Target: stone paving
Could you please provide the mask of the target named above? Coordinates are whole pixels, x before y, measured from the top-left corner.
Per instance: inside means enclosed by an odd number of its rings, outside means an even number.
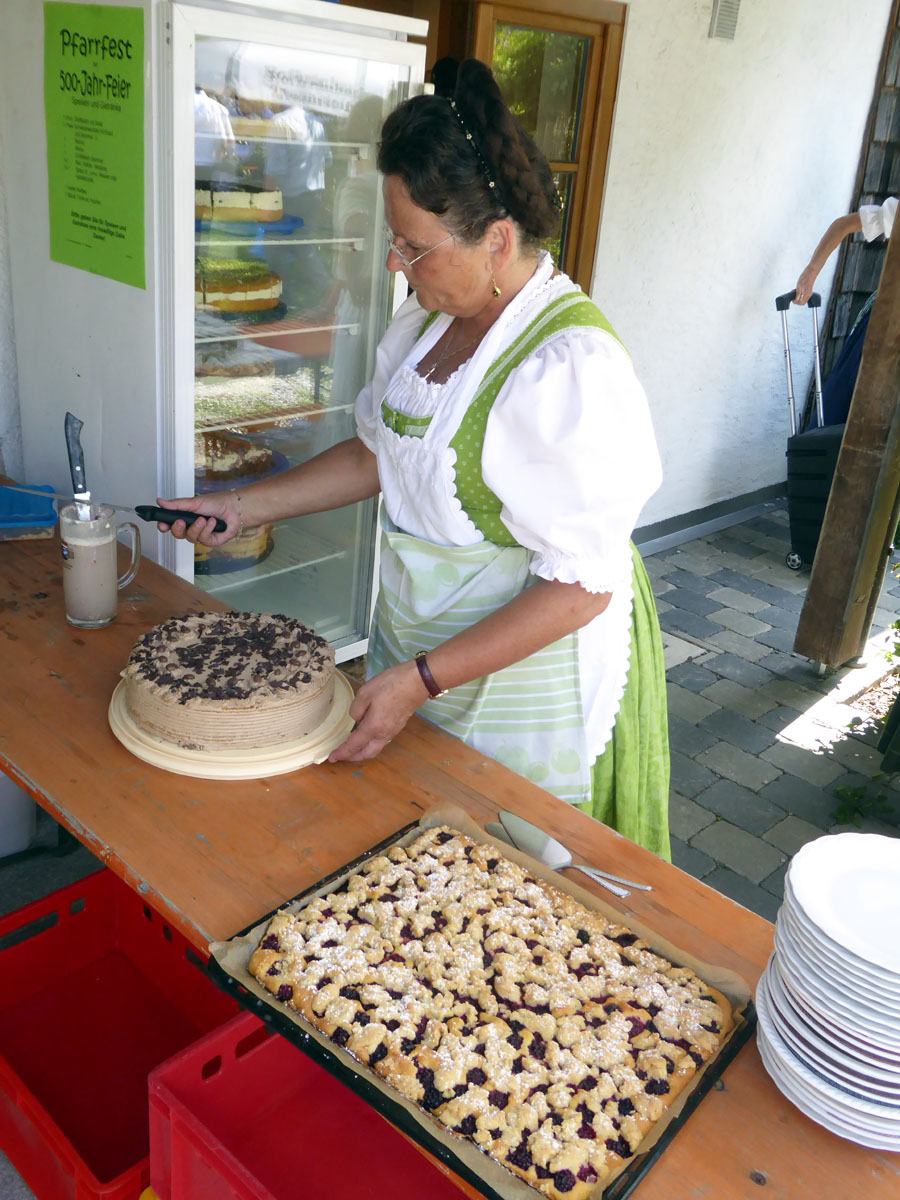
[[[875,613],[870,639],[860,665],[821,675],[817,665],[791,651],[809,577],[808,568],[795,573],[784,564],[789,542],[787,511],[775,502],[760,515],[728,529],[644,557],[657,600],[666,651],[671,751],[670,822],[674,863],[769,920],[774,920],[783,897],[783,880],[791,857],[803,844],[827,832],[857,829],[900,836],[900,778],[881,773],[881,756],[875,749],[879,728],[853,700],[894,668],[885,651],[894,644],[893,622],[900,616],[900,579],[888,573]]]

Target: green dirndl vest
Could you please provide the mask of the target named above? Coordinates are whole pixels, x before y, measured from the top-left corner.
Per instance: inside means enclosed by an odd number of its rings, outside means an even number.
[[[668,813],[669,760],[665,670],[661,634],[650,582],[639,554],[633,546],[633,597],[627,682],[610,739],[600,757],[588,762],[578,681],[576,633],[517,664],[425,703],[421,712],[429,719],[664,858],[669,858]],[[434,547],[388,526],[382,541],[382,580],[369,654],[370,674],[412,656],[417,649],[429,649],[478,617],[482,603],[496,609],[525,585],[529,552],[520,547],[501,520],[501,500],[484,484],[480,458],[490,410],[511,372],[551,336],[570,327],[595,327],[616,336],[600,310],[579,291],[555,297],[489,368],[450,445],[456,453],[456,492],[464,510],[486,540],[470,547]],[[402,436],[422,436],[431,418],[410,418],[382,403],[381,415],[387,427]],[[434,596],[435,580],[456,590],[449,609]],[[513,710],[525,694],[540,698],[540,705]],[[438,314],[429,314],[421,333]],[[509,734],[514,723],[520,739]]]

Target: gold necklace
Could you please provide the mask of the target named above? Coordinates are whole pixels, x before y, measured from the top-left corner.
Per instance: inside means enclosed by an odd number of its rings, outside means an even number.
[[[432,375],[443,362],[451,356],[459,354],[473,346],[483,337],[483,331],[470,341],[459,347],[454,347],[452,336],[449,341],[447,347],[434,363],[422,376],[425,381],[429,381]]]

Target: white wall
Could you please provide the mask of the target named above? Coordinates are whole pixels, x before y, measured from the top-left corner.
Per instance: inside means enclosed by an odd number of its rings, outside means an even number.
[[[4,261],[3,240],[0,235],[0,289],[6,272],[11,283],[22,449],[17,474],[31,482],[53,485],[57,491],[71,491],[64,435],[64,414],[69,409],[85,422],[82,434],[88,487],[99,497],[126,504],[153,501],[157,493],[156,326],[152,179],[145,178],[146,288],[131,287],[49,259],[48,177],[43,87],[43,5],[41,0],[20,0],[5,5],[0,63],[0,210],[5,205],[9,229],[8,261]],[[15,420],[15,388],[9,378],[0,376],[0,432]],[[152,77],[145,77],[145,119],[149,137],[153,96]],[[147,8],[154,0],[118,0],[124,4]],[[155,557],[154,539],[145,537],[145,550]],[[145,39],[150,45],[150,20],[145,20]]]
[[[0,128],[0,472],[15,478],[21,478],[22,465],[21,426],[18,401],[18,384],[9,260],[9,234],[3,183],[3,149],[2,128]]]
[[[744,0],[734,42],[707,37],[713,0],[633,0],[629,7],[592,294],[630,350],[649,397],[664,463],[665,483],[640,516],[642,526],[784,481],[788,412],[780,319],[774,297],[791,289],[827,225],[850,204],[891,5],[890,0]],[[811,314],[793,306],[790,324],[796,394],[804,398],[812,369]],[[836,253],[817,281],[825,306],[837,257]]]

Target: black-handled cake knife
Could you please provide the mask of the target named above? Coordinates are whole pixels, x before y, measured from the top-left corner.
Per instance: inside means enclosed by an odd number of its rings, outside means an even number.
[[[0,489],[5,488],[11,491],[20,492],[90,507],[104,506],[120,511],[131,513],[148,522],[162,522],[170,525],[180,518],[189,527],[202,514],[184,510],[170,509],[152,505],[127,506],[99,500],[86,500],[84,495],[68,495],[55,493],[39,488],[33,488],[15,485],[1,485]],[[227,528],[226,522],[217,517],[214,532],[224,532]]]

